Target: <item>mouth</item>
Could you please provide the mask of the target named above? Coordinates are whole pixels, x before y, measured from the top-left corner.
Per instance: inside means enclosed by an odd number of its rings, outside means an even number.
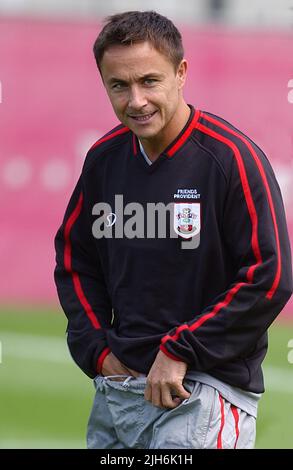
[[[150,121],[153,116],[158,112],[156,111],[152,112],[154,113],[145,114],[133,115],[127,115],[132,119],[136,121],[136,122],[143,123]]]

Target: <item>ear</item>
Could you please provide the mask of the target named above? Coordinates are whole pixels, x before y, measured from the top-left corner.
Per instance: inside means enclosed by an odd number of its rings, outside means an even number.
[[[178,88],[181,89],[182,89],[185,83],[187,74],[187,63],[186,59],[183,59],[179,65],[178,67],[177,74]]]

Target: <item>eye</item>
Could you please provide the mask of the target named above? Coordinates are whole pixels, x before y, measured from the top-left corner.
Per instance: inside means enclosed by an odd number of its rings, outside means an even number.
[[[119,91],[125,88],[126,86],[127,85],[122,82],[116,82],[118,83],[114,83],[111,87],[111,89],[115,91]]]
[[[149,86],[154,85],[157,81],[156,79],[148,78],[144,80],[145,85]]]

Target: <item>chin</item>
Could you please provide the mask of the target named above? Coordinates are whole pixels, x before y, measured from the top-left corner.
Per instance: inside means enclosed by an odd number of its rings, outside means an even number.
[[[149,131],[150,132],[144,131],[145,132],[140,132],[137,130],[133,130],[137,137],[143,139],[151,139],[157,136],[158,133],[157,132],[153,132]]]
[[[154,126],[147,128],[139,128],[139,126],[137,127],[133,127],[133,131],[138,137],[145,138],[153,138],[157,136],[160,133],[161,129],[162,128],[155,128]]]

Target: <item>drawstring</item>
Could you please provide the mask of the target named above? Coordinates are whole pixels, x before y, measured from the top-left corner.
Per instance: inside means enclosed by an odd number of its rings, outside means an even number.
[[[120,378],[125,378],[123,377],[129,378],[129,376],[127,375],[110,375],[108,376],[104,376],[104,379]]]
[[[111,375],[102,377],[106,380],[109,379],[109,380],[119,378],[125,378],[125,380],[117,381],[123,384],[121,385],[126,388],[130,387],[129,386],[129,382],[133,379],[133,380],[144,381],[145,377],[147,377],[143,374],[140,374],[137,378],[133,376],[123,375]]]
[[[131,379],[135,379],[135,377],[126,375],[112,375],[108,376],[104,376],[104,378],[105,380],[110,379],[120,378],[124,378],[126,379],[122,382],[122,380],[121,379],[122,385],[122,386],[126,388],[128,387],[128,383]]]
[[[128,383],[130,380],[136,378],[132,376],[128,376],[124,381],[122,385],[122,386],[127,388],[128,387]]]

